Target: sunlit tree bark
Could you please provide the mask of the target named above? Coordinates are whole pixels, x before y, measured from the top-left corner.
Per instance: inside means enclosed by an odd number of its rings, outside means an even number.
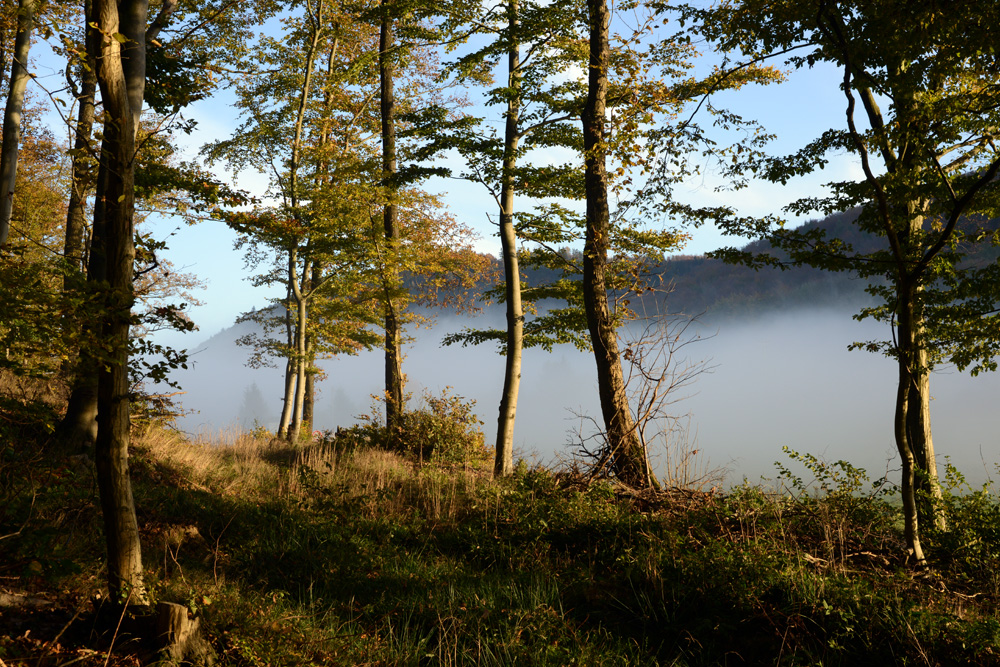
[[[394,49],[393,22],[390,1],[381,0],[382,11],[379,42],[380,111],[382,150],[382,182],[386,199],[383,212],[383,223],[386,252],[390,255],[395,254],[400,238],[397,199],[397,174],[395,101],[394,90]],[[395,269],[394,260],[390,257],[384,264],[383,286],[384,296],[386,424],[391,434],[395,432],[404,409],[401,340],[401,326],[399,310],[395,297],[399,277]]]
[[[10,80],[3,124],[2,147],[0,151],[0,248],[5,245],[9,235],[17,172],[17,165],[21,128],[22,113],[27,83],[30,78],[27,68],[34,18],[39,5],[39,0],[19,0],[18,7],[17,29]]]
[[[588,0],[590,39],[588,94],[583,116],[586,192],[586,233],[583,262],[584,266],[583,283],[585,310],[598,372],[598,386],[611,466],[617,478],[629,485],[644,487],[655,483],[636,431],[625,389],[614,319],[609,307],[605,274],[610,240],[610,219],[606,165],[605,119],[608,85],[610,14],[605,0]]]
[[[97,75],[105,111],[103,158],[107,162],[106,177],[97,196],[103,202],[104,212],[107,291],[102,337],[108,347],[107,356],[98,373],[98,425],[95,458],[104,522],[108,556],[108,584],[114,600],[146,604],[147,593],[143,577],[138,527],[128,468],[128,454],[130,430],[128,366],[128,343],[133,299],[135,138],[141,111],[145,77],[145,34],[149,0],[94,0],[89,25],[88,48],[97,64]],[[127,47],[115,35],[123,35]]]

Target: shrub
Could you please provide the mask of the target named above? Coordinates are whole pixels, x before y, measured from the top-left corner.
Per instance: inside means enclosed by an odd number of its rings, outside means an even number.
[[[381,420],[380,399],[376,399],[371,414],[362,416],[364,423],[347,429],[337,429],[336,440],[338,446],[373,446],[417,457],[421,461],[468,464],[488,460],[490,453],[486,447],[484,435],[481,429],[482,423],[474,411],[475,401],[450,393],[450,388],[444,388],[438,396],[425,391],[422,407],[404,414],[393,438]]]
[[[946,531],[929,530],[930,535],[941,551],[937,556],[956,574],[974,579],[992,581],[997,587],[997,568],[1000,563],[1000,505],[989,481],[976,490],[966,480],[963,474],[948,461],[945,477],[941,482],[942,492],[941,508],[947,520],[948,527]]]

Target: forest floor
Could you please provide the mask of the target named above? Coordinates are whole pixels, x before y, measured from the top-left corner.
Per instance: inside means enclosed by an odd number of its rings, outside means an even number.
[[[677,488],[640,492],[573,472],[519,466],[512,479],[491,480],[487,455],[443,462],[378,449],[348,438],[321,438],[293,447],[249,434],[232,433],[213,442],[194,442],[159,425],[137,427],[130,461],[150,597],[184,604],[204,621],[203,627],[221,665],[1000,665],[1000,509],[992,491],[966,489],[955,472],[948,480],[945,506],[951,529],[923,532],[930,568],[916,570],[906,564],[891,487],[868,481],[861,470],[794,454],[778,488],[743,485],[726,491]],[[51,435],[59,410],[44,403],[7,398],[0,403],[0,665],[135,665],[149,660],[149,651],[122,626],[100,621],[107,595],[101,517],[93,466],[88,456],[59,454]]]

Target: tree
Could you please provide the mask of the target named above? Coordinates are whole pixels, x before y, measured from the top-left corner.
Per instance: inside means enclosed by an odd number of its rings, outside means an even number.
[[[148,23],[148,0],[94,0],[88,18],[87,49],[94,63],[104,108],[104,135],[101,153],[102,178],[99,174],[94,223],[94,243],[103,247],[107,288],[102,311],[105,319],[100,333],[109,348],[98,372],[97,408],[97,432],[95,458],[107,546],[109,587],[113,600],[146,604],[147,593],[143,579],[140,544],[128,466],[130,428],[128,363],[133,299],[136,139],[141,114],[146,77],[145,54],[147,39],[152,39],[177,5],[164,2],[155,21]]]
[[[78,296],[61,290],[66,270],[59,254],[62,244],[62,225],[64,221],[64,151],[56,138],[42,123],[42,108],[31,103],[29,95],[21,125],[18,178],[13,200],[11,233],[0,257],[0,346],[0,366],[19,376],[52,378],[57,377],[63,359],[70,354],[77,341],[74,333],[66,330],[60,313],[72,313],[84,307]]]
[[[993,39],[988,27],[996,17],[995,6],[977,6],[971,15],[930,2],[853,3],[804,0],[778,3],[750,1],[727,4],[703,16],[703,29],[727,48],[740,48],[756,57],[799,51],[789,61],[796,68],[825,60],[842,70],[841,88],[845,97],[845,128],[831,129],[792,156],[759,161],[747,165],[768,180],[782,183],[825,164],[830,151],[848,150],[860,159],[865,179],[832,184],[829,196],[801,199],[785,209],[791,213],[830,212],[862,207],[856,225],[883,238],[883,249],[872,253],[855,252],[850,244],[817,230],[807,233],[786,229],[773,221],[727,221],[730,232],[754,231],[787,254],[754,257],[728,249],[721,256],[755,265],[810,264],[824,268],[852,271],[871,281],[869,289],[882,303],[859,314],[892,323],[894,340],[858,344],[896,359],[898,375],[893,424],[895,442],[902,462],[904,532],[909,560],[922,566],[925,560],[919,537],[917,486],[921,477],[929,494],[940,498],[930,423],[930,370],[943,359],[978,370],[993,368],[998,339],[996,305],[1000,300],[1000,266],[971,265],[963,260],[977,243],[998,241],[995,227],[983,223],[996,216],[1000,154],[994,144],[1000,101],[994,86],[1000,67],[984,45]],[[763,24],[756,18],[765,11],[772,19]],[[930,515],[944,529],[943,516]]]
[[[89,22],[88,49],[97,65],[97,77],[105,110],[104,139],[101,156],[104,173],[97,195],[104,212],[103,228],[108,290],[105,304],[107,319],[101,333],[112,349],[98,375],[97,435],[95,457],[107,545],[109,589],[114,600],[146,604],[147,595],[143,577],[138,529],[128,469],[129,425],[128,341],[132,301],[135,139],[141,111],[145,72],[145,35],[149,0],[126,0],[120,4],[108,0],[94,0]],[[95,216],[95,236],[100,229]]]
[[[256,383],[253,383],[246,387],[244,391],[242,404],[237,415],[237,423],[243,428],[249,430],[254,428],[260,423],[267,411],[267,403],[261,391]]]
[[[30,77],[27,67],[34,19],[40,0],[19,0],[18,8],[17,31],[14,50],[12,67],[4,116],[2,150],[0,154],[0,249],[6,244],[9,233],[16,181],[18,150],[20,138],[22,112],[26,87]]]
[[[276,71],[246,77],[238,86],[246,119],[236,137],[206,147],[210,159],[226,159],[233,168],[249,165],[274,173],[272,185],[283,205],[231,215],[230,222],[257,260],[270,262],[270,248],[280,253],[285,271],[266,270],[257,280],[260,284],[282,284],[286,289],[285,304],[273,311],[257,311],[253,316],[269,329],[262,335],[253,334],[244,341],[258,347],[253,362],[275,355],[286,357],[286,400],[278,435],[293,435],[305,418],[309,380],[317,371],[313,362],[317,354],[345,353],[370,345],[371,307],[379,307],[386,340],[402,342],[403,310],[411,297],[433,297],[449,276],[468,276],[477,271],[464,229],[439,210],[439,201],[413,187],[410,175],[395,178],[386,171],[381,104],[374,110],[384,88],[393,88],[398,78],[375,77],[369,65],[378,59],[382,28],[358,19],[352,9],[321,1],[305,3],[303,16],[289,19],[286,39],[264,41],[254,58]],[[428,95],[430,72],[419,57],[413,56],[414,70],[399,78],[410,101]],[[417,123],[406,116],[389,124],[405,137]],[[286,330],[284,342],[269,334],[283,317]],[[388,69],[398,54],[384,53]],[[319,321],[309,316],[309,308],[322,315]],[[409,101],[403,111],[413,110]]]
[[[84,46],[84,58],[69,59],[67,66],[67,82],[78,105],[77,119],[75,124],[72,151],[72,170],[70,192],[67,210],[64,250],[64,255],[73,270],[80,275],[84,272],[86,252],[85,242],[86,228],[86,208],[88,195],[94,184],[92,141],[97,84],[95,63],[89,60]],[[90,0],[84,0],[84,16],[90,16]],[[76,68],[80,85],[74,80],[73,72]]]
[[[397,250],[400,239],[397,198],[398,182],[398,164],[396,150],[396,138],[397,130],[395,94],[394,29],[395,18],[391,13],[394,4],[388,0],[380,0],[379,44],[378,48],[379,96],[382,154],[382,186],[385,191],[385,202],[383,208],[383,225],[386,249],[391,254]],[[392,293],[399,289],[399,275],[387,263],[387,270],[383,278],[384,290],[383,306],[384,310],[385,349],[385,398],[386,424],[392,434],[397,430],[404,408],[401,339],[401,329],[397,301]]]
[[[698,224],[712,212],[674,200],[671,186],[698,170],[690,164],[692,152],[720,156],[755,152],[761,138],[755,124],[725,110],[709,107],[717,126],[743,129],[746,138],[731,146],[718,146],[692,121],[674,122],[685,104],[719,88],[735,89],[749,82],[767,83],[777,78],[773,69],[752,65],[727,80],[716,71],[703,78],[690,77],[691,59],[695,53],[686,34],[668,34],[665,38],[651,39],[646,35],[661,16],[658,12],[649,13],[636,30],[619,37],[620,48],[610,48],[611,14],[605,0],[588,0],[589,55],[587,97],[582,116],[584,146],[586,211],[582,285],[584,306],[596,364],[608,457],[615,476],[628,484],[639,486],[657,485],[631,411],[623,377],[616,327],[634,315],[629,307],[629,292],[640,295],[650,289],[650,267],[663,259],[665,251],[678,249],[688,237],[671,223],[660,229],[651,226],[670,213]],[[661,167],[638,189],[632,184],[652,171],[657,162]],[[612,216],[608,191],[619,197],[619,205]],[[607,172],[606,161],[610,155],[618,166],[612,175]],[[617,295],[614,305],[609,300],[609,293]]]
[[[506,82],[490,91],[488,103],[507,105],[504,143],[490,137],[467,140],[463,148],[470,165],[471,177],[489,186],[500,207],[501,236],[510,238],[503,251],[505,286],[489,293],[508,304],[507,331],[469,330],[446,337],[446,343],[500,341],[507,365],[498,431],[496,472],[503,475],[512,447],[513,400],[519,345],[546,347],[565,342],[592,349],[585,304],[584,258],[558,249],[583,240],[588,221],[561,201],[536,205],[533,211],[514,212],[514,191],[538,198],[581,199],[587,194],[579,163],[524,165],[520,161],[528,151],[553,147],[568,148],[589,158],[580,129],[569,122],[581,117],[589,84],[567,74],[590,58],[581,27],[589,28],[589,18],[572,5],[559,3],[507,3],[499,14],[508,24],[496,27],[496,41],[458,61],[462,72],[472,72],[505,54],[509,63]],[[613,48],[608,35],[608,77],[611,81],[604,123],[612,125],[599,144],[620,165],[610,177],[605,173],[605,194],[610,187],[622,204],[613,216],[607,215],[604,294],[614,294],[614,304],[606,302],[611,331],[632,316],[628,304],[631,293],[645,291],[649,268],[668,250],[676,248],[686,238],[674,228],[648,224],[668,211],[693,209],[660,201],[669,198],[667,178],[649,188],[659,201],[653,208],[650,194],[641,199],[632,182],[648,172],[654,146],[676,157],[702,140],[697,126],[691,123],[672,134],[657,128],[654,122],[674,117],[684,103],[713,83],[693,80],[686,73],[692,52],[681,36],[654,40],[654,15],[648,14],[633,31],[615,32]],[[545,273],[558,276],[554,281],[521,288],[516,262],[545,267]],[[774,76],[761,68],[752,68],[725,87]],[[566,300],[566,307],[549,308],[528,318],[524,310],[534,311],[536,302],[553,299]],[[655,208],[645,221],[628,213],[628,209]],[[515,233],[528,249],[520,258],[513,251]],[[531,46],[523,62],[517,51],[522,39]],[[742,123],[730,115],[725,123]],[[475,24],[489,24],[489,16]],[[519,300],[529,308],[514,306]],[[684,164],[679,171],[690,174]]]
[[[66,328],[74,330],[83,343],[69,355],[65,366],[72,369],[72,389],[65,415],[58,429],[61,443],[72,448],[87,448],[93,445],[97,431],[97,370],[101,362],[98,350],[103,343],[100,312],[97,302],[104,292],[106,255],[104,243],[105,203],[103,197],[95,197],[93,215],[94,227],[86,244],[87,193],[94,187],[102,191],[107,165],[91,137],[94,118],[97,67],[90,49],[80,46],[67,35],[60,35],[63,41],[61,52],[67,59],[68,86],[80,105],[74,129],[73,162],[64,251],[69,265],[65,289],[77,295],[68,297],[89,302],[91,307],[74,309],[81,316],[66,321]],[[142,96],[158,114],[173,114],[185,104],[203,95],[214,85],[192,63],[200,67],[223,48],[205,49],[200,33],[232,30],[234,20],[232,11],[218,12],[203,5],[186,5],[180,16],[195,13],[196,26],[182,26],[180,44],[160,42],[178,8],[177,0],[167,0],[161,3],[155,19],[145,28],[144,35],[150,86],[143,86]],[[232,201],[239,198],[239,194],[217,182],[214,178],[187,165],[168,164],[161,159],[168,155],[147,150],[136,154],[139,194],[144,204],[152,204],[155,195],[182,190],[190,194],[187,202],[181,197],[168,197],[168,205],[180,204],[179,208],[202,211],[224,199]],[[149,150],[155,141],[150,138],[163,131],[162,116],[146,128],[135,127],[144,134],[135,145]],[[84,0],[83,32],[93,11],[91,0]],[[172,308],[168,313],[176,324],[181,325],[183,320],[173,317],[178,311]],[[73,80],[73,70],[78,71],[79,87]],[[163,51],[168,48],[173,52],[167,59]],[[208,18],[199,15],[199,11],[208,13]],[[85,267],[85,277],[77,272]]]
[[[499,410],[494,476],[507,476],[513,474],[513,450],[514,428],[521,373],[521,364],[524,333],[524,311],[521,299],[520,274],[514,225],[514,209],[516,154],[520,131],[521,88],[522,80],[520,48],[521,40],[517,32],[520,25],[518,0],[510,0],[507,6],[508,22],[507,28],[511,36],[508,52],[508,86],[510,90],[505,121],[502,183],[500,197],[499,223],[504,274],[507,329],[504,382]]]
[[[609,42],[610,14],[606,0],[588,0],[589,40],[588,96],[582,117],[584,136],[585,173],[587,210],[586,217],[586,237],[583,262],[583,290],[586,315],[597,366],[599,395],[614,474],[626,484],[644,487],[655,483],[647,456],[638,437],[625,389],[614,319],[608,305],[606,277],[610,230],[610,217],[606,166],[607,144],[605,136],[610,50]]]
[[[225,158],[233,168],[249,165],[274,173],[272,186],[282,202],[279,208],[263,207],[229,216],[229,224],[241,234],[239,244],[247,246],[253,265],[268,264],[272,250],[283,259],[255,279],[257,283],[283,285],[286,295],[272,310],[257,311],[243,316],[264,326],[264,332],[250,334],[241,341],[256,348],[251,364],[266,363],[270,355],[286,358],[285,399],[277,435],[295,439],[304,421],[309,380],[315,373],[315,357],[352,352],[372,344],[366,328],[371,321],[370,300],[365,293],[374,273],[368,256],[370,207],[362,194],[371,175],[369,142],[376,135],[371,126],[372,78],[355,63],[373,50],[372,35],[363,22],[352,21],[344,9],[322,0],[305,3],[302,15],[289,20],[286,39],[264,41],[251,59],[276,68],[277,73],[251,73],[237,86],[246,119],[236,137],[205,147],[211,160]],[[273,338],[271,331],[283,326],[286,340]],[[248,71],[254,72],[254,63],[247,62]]]
[[[494,39],[481,48],[460,58],[453,66],[466,80],[485,79],[484,68],[495,66],[495,61],[506,60],[506,78],[489,92],[486,103],[505,106],[503,139],[500,143],[493,133],[463,136],[455,142],[469,164],[469,172],[465,177],[483,184],[497,202],[504,288],[495,292],[506,307],[506,331],[467,331],[446,337],[445,344],[478,342],[498,340],[505,359],[504,383],[499,409],[494,476],[504,476],[513,473],[513,442],[526,322],[520,271],[516,224],[515,196],[520,192],[544,191],[555,181],[574,171],[574,167],[524,168],[522,160],[527,148],[523,142],[574,119],[574,114],[566,108],[576,106],[576,86],[550,82],[564,74],[572,59],[567,52],[575,26],[575,14],[561,3],[542,5],[510,0],[485,17],[475,16],[476,30],[494,33]],[[522,60],[521,44],[529,41],[533,46]],[[548,143],[543,136],[534,147]],[[528,339],[537,345],[537,337]]]

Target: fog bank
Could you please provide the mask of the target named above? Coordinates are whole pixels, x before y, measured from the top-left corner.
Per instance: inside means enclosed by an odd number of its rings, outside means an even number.
[[[785,461],[782,445],[831,460],[844,459],[869,470],[874,478],[899,467],[891,432],[896,372],[893,360],[845,348],[853,341],[887,337],[887,326],[853,321],[848,310],[797,310],[758,317],[750,321],[725,320],[696,330],[704,338],[683,350],[692,361],[707,360],[712,369],[682,392],[689,397],[671,407],[674,415],[690,414],[688,439],[714,467],[725,467],[729,483],[775,476],[775,460]],[[515,438],[518,456],[548,462],[568,455],[582,421],[575,415],[600,415],[593,356],[564,345],[551,352],[525,350]],[[174,375],[187,393],[181,397],[184,408],[195,411],[179,420],[181,428],[191,433],[252,426],[255,421],[273,430],[281,409],[282,375],[277,369],[251,370],[244,366],[248,351],[232,344],[241,332],[236,328],[222,332],[195,349],[193,368]],[[405,348],[404,368],[415,402],[425,389],[436,393],[449,386],[457,394],[474,400],[489,444],[494,441],[504,362],[492,344],[478,348],[440,347],[441,337],[464,326],[485,326],[486,319],[441,318],[435,328],[416,330],[415,341]],[[994,373],[975,378],[943,368],[932,376],[932,419],[939,462],[946,456],[973,480],[995,473],[1000,417],[994,407],[1000,384]],[[374,351],[321,362],[327,377],[318,386],[315,429],[330,429],[355,423],[357,416],[370,410],[370,396],[383,390],[382,353]]]

